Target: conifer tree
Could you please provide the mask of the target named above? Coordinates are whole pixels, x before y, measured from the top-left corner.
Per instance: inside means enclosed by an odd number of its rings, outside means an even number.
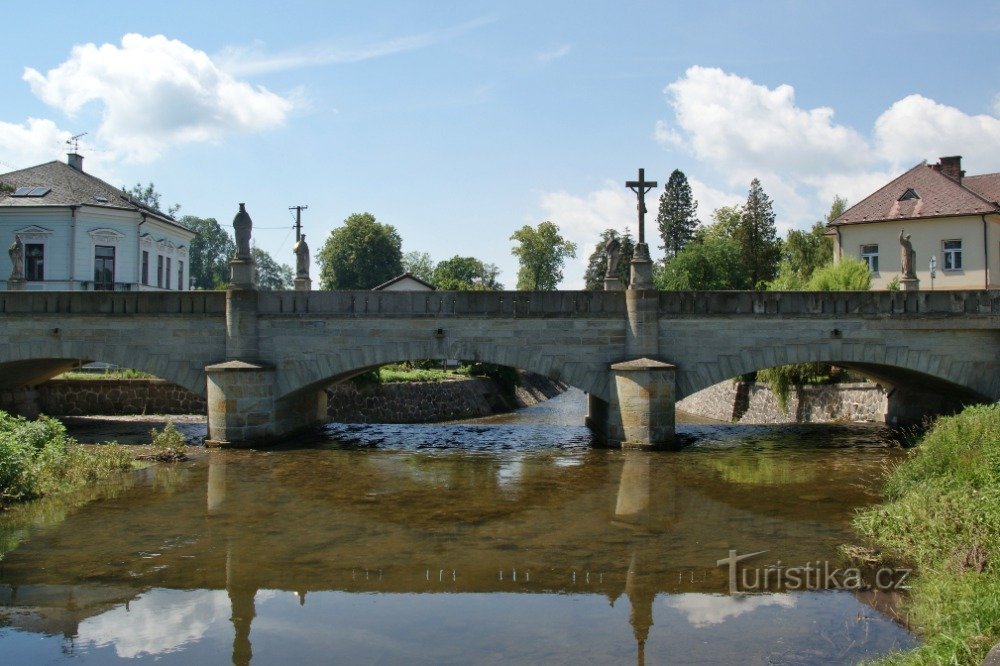
[[[697,216],[697,203],[693,198],[691,188],[683,171],[676,169],[671,173],[660,199],[657,220],[660,235],[663,241],[661,248],[665,250],[667,260],[677,255],[692,238],[699,223]]]
[[[740,246],[742,263],[752,288],[763,288],[766,283],[775,278],[781,255],[781,243],[777,236],[773,203],[763,190],[759,180],[755,177],[751,184],[747,200],[741,210],[740,221],[736,229],[736,239]]]

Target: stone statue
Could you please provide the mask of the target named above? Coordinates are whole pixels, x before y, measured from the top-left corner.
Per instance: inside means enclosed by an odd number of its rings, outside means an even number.
[[[296,256],[296,278],[309,278],[309,263],[310,261],[309,248],[306,242],[306,235],[302,234],[299,241],[298,240],[292,248]]]
[[[234,259],[239,260],[250,260],[252,256],[251,253],[250,243],[252,228],[252,221],[248,213],[246,212],[244,203],[240,203],[238,212],[234,218],[233,223],[236,246],[236,253]]]
[[[607,260],[607,268],[605,276],[608,278],[613,278],[618,276],[618,268],[620,253],[620,241],[616,236],[605,243],[604,250]]]
[[[915,253],[912,248],[912,244],[910,241],[911,235],[904,235],[905,230],[901,229],[899,239],[901,250],[901,273],[903,279],[916,279],[914,267]]]
[[[12,265],[12,270],[10,276],[11,280],[24,280],[24,247],[19,235],[15,235],[15,239],[9,249],[9,254]]]

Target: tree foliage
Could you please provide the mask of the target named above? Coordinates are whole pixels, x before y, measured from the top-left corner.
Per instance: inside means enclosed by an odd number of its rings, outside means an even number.
[[[805,288],[808,291],[866,291],[870,289],[871,283],[871,273],[866,263],[859,259],[851,257],[843,257],[839,262],[827,264],[815,271]]]
[[[584,275],[585,289],[590,290],[603,290],[608,261],[605,249],[607,243],[613,239],[618,239],[620,243],[619,253],[618,276],[623,285],[628,285],[630,277],[630,265],[635,251],[635,242],[629,229],[625,230],[624,234],[620,234],[615,230],[610,228],[601,233],[601,239],[588,259],[588,265]]]
[[[341,227],[333,230],[317,254],[317,262],[320,268],[320,283],[322,289],[370,289],[403,273],[401,245],[402,241],[394,226],[378,223],[373,215],[367,212],[349,216]]]
[[[281,290],[287,290],[293,288],[294,276],[292,268],[288,265],[277,262],[268,252],[257,247],[252,247],[251,252],[255,264],[257,288],[262,291]]]
[[[740,246],[742,264],[748,275],[750,288],[760,288],[775,278],[779,261],[781,257],[781,243],[777,236],[773,203],[763,190],[759,180],[755,178],[751,183],[746,203],[742,207],[739,225],[736,229],[736,239]]]
[[[153,182],[149,182],[145,187],[139,182],[129,190],[122,186],[122,191],[133,201],[147,207],[159,212],[163,212],[160,205],[161,194],[156,190]],[[181,205],[176,203],[168,207],[167,214],[172,217],[180,210]]]
[[[498,280],[499,268],[493,264],[485,263],[473,257],[463,257],[456,255],[451,258],[438,263],[433,273],[431,282],[440,289],[447,290],[502,290],[503,286]]]
[[[805,289],[815,270],[833,262],[833,239],[826,235],[827,224],[838,217],[846,208],[847,201],[838,195],[832,203],[831,208],[825,219],[821,221],[817,221],[809,231],[789,230],[782,247],[782,258],[779,265],[777,277],[767,287],[772,290],[796,290]]]
[[[433,275],[435,268],[435,264],[429,253],[416,251],[412,251],[404,254],[402,258],[402,262],[403,270],[420,279],[429,283],[433,283]]]
[[[739,207],[720,207],[713,212],[713,224],[697,228],[691,241],[676,255],[657,267],[654,273],[654,283],[657,288],[663,290],[733,290],[749,288],[749,278],[742,264],[740,244],[733,238],[740,219]]]
[[[229,262],[235,253],[235,243],[226,230],[213,218],[201,218],[193,216],[185,216],[179,221],[197,234],[189,245],[189,273],[194,289],[225,289],[229,279]]]
[[[675,169],[671,174],[659,201],[657,223],[662,242],[661,249],[665,250],[667,259],[676,256],[693,237],[699,222],[697,218],[697,201],[693,198],[691,188],[686,176],[681,170]]]
[[[558,226],[548,220],[539,224],[536,228],[526,225],[513,233],[510,239],[517,242],[512,252],[518,259],[520,263],[517,282],[517,290],[554,290],[563,278],[563,268],[566,258],[576,257],[576,245],[560,236]]]

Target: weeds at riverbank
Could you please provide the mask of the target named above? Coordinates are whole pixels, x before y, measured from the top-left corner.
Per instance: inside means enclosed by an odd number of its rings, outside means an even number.
[[[897,467],[889,477],[884,490],[887,502],[859,513],[854,522],[857,530],[880,548],[885,555],[911,563],[917,571],[907,608],[910,625],[919,632],[925,644],[913,652],[890,655],[881,664],[980,664],[991,647],[1000,640],[1000,405],[970,407],[957,416],[943,418],[929,431],[907,461]]]
[[[160,462],[178,462],[188,460],[188,456],[185,452],[186,442],[183,434],[179,432],[171,421],[167,420],[163,430],[151,429],[150,434],[153,453],[137,456],[138,459]]]
[[[0,412],[0,508],[16,502],[21,502],[76,488],[114,473],[131,469],[133,465],[133,457],[125,447],[112,443],[100,445],[82,445],[66,435],[65,427],[58,420],[46,417],[33,421]]]

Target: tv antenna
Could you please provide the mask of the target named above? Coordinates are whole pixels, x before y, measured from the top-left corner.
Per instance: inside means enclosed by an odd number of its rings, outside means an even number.
[[[87,132],[84,132],[73,136],[65,142],[67,145],[71,145],[74,153],[78,153],[79,145],[79,139],[88,134]]]

